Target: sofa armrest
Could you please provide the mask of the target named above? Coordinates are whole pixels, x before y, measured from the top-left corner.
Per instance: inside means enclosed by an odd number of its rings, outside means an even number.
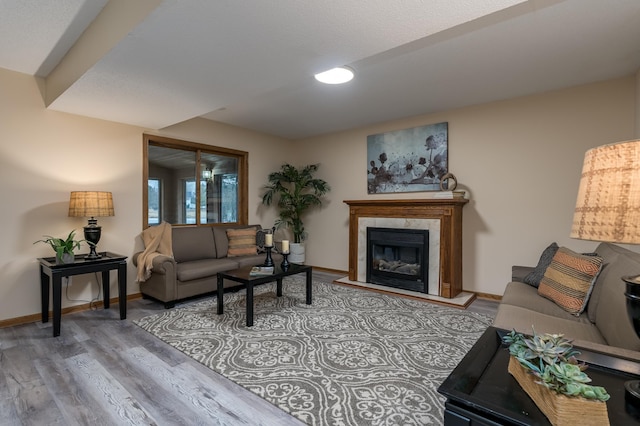
[[[142,253],[142,251],[139,251],[135,253],[131,256],[131,258],[133,265],[137,267],[138,263],[138,259],[139,257]]]
[[[165,275],[171,275],[175,276],[177,272],[177,263],[173,257],[164,255],[159,255],[154,257],[152,261],[152,273],[155,273]]]
[[[152,271],[155,273],[165,274],[169,271],[175,273],[177,263],[173,257],[164,255],[159,255],[154,257],[152,261]],[[143,253],[140,251],[132,255],[132,261],[133,265],[137,267],[138,265],[139,256]]]
[[[524,282],[524,278],[531,272],[535,269],[534,267],[524,266],[519,266],[515,265],[513,266],[512,267],[512,281],[520,282]]]
[[[169,303],[178,299],[177,282],[177,264],[174,258],[164,255],[157,255],[152,262],[152,269],[150,277],[145,281],[139,283],[140,289],[143,294],[152,297],[165,303],[165,308],[173,305]]]

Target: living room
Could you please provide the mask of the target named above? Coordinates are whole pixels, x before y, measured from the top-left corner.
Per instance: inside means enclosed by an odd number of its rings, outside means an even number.
[[[5,374],[0,375],[0,411],[17,424],[46,424],[53,415],[90,424],[108,410],[126,406],[119,414],[142,414],[130,423],[154,424],[145,414],[170,424],[190,423],[180,413],[211,411],[189,420],[217,419],[224,424],[237,424],[238,415],[252,423],[279,424],[284,412],[225,379],[145,331],[139,320],[145,315],[177,313],[181,309],[166,309],[157,301],[141,299],[132,258],[141,248],[139,237],[145,226],[144,136],[150,135],[248,152],[248,223],[271,227],[278,218],[276,209],[261,204],[266,177],[283,164],[320,164],[317,176],[332,186],[325,203],[306,218],[306,262],[319,277],[348,275],[350,206],[344,200],[407,200],[433,197],[429,192],[370,194],[367,189],[367,136],[439,123],[448,122],[448,166],[469,201],[462,210],[462,289],[482,297],[500,299],[511,277],[513,265],[534,265],[551,241],[579,252],[592,252],[597,243],[569,237],[585,152],[595,146],[640,138],[640,7],[635,0],[618,0],[604,4],[598,0],[498,0],[470,6],[467,2],[402,2],[406,10],[380,1],[379,10],[367,3],[358,21],[346,2],[332,2],[329,12],[319,5],[300,5],[297,1],[236,5],[234,37],[206,38],[227,69],[206,68],[192,74],[194,62],[181,62],[157,45],[149,61],[167,58],[167,68],[181,69],[188,77],[158,84],[157,75],[115,65],[118,77],[101,73],[117,53],[143,40],[139,27],[187,4],[181,1],[63,0],[70,9],[105,8],[97,21],[118,18],[118,25],[97,25],[83,35],[76,26],[74,39],[62,50],[63,40],[74,35],[68,28],[56,29],[59,38],[46,53],[32,53],[29,30],[50,24],[46,14],[57,15],[61,0],[37,3],[38,23],[0,12],[0,27],[16,31],[0,40],[0,160],[6,204],[1,211],[4,240],[0,273],[0,346]],[[64,236],[74,229],[80,238],[87,219],[67,215],[71,191],[111,191],[116,215],[98,218],[103,232],[97,249],[126,255],[127,294],[134,309],[127,321],[104,321],[117,316],[117,309],[95,311],[87,308],[100,297],[98,274],[75,275],[62,290],[63,332],[52,339],[50,325],[42,323],[39,258],[52,255],[50,247],[33,243],[45,235]],[[337,22],[344,33],[314,40],[313,48],[290,36],[287,50],[267,42],[274,28],[281,18],[302,35],[312,28],[326,36],[323,24]],[[325,87],[313,81],[312,73],[295,74],[327,63],[351,65],[356,78],[346,85]],[[197,77],[212,81],[185,97],[175,91]],[[259,62],[273,71],[260,78],[252,67],[234,69],[234,55],[244,66]],[[160,34],[189,56],[190,47],[174,40],[187,28]],[[223,11],[228,2],[194,2],[193,7]],[[406,22],[367,32],[381,16],[391,22]],[[26,11],[34,4],[16,0],[8,9]],[[327,49],[316,65],[308,56],[315,48]],[[113,273],[108,284],[112,297],[118,296],[118,282]],[[244,305],[237,293],[225,294],[225,303]],[[86,40],[94,29],[105,39],[95,45]],[[450,340],[465,340],[465,320]],[[441,307],[407,300],[410,309]],[[477,335],[491,322],[489,317],[475,323]],[[235,47],[252,46],[251,54],[236,55]],[[466,320],[478,312],[457,309]],[[111,380],[104,395],[99,393],[104,379]],[[222,99],[201,100],[216,91]],[[62,49],[57,66],[49,59]],[[256,34],[245,31],[249,24],[257,25]],[[287,414],[287,424],[300,424]],[[19,67],[10,60],[33,64]],[[437,348],[426,355],[442,355]],[[84,242],[80,253],[90,251]]]
[[[0,323],[9,324],[37,318],[41,306],[36,258],[49,255],[45,246],[32,244],[44,235],[65,235],[72,229],[80,230],[85,224],[83,219],[67,217],[69,193],[76,190],[103,190],[113,192],[116,216],[100,219],[104,231],[98,247],[130,256],[136,249],[135,240],[142,230],[142,201],[143,133],[158,135],[249,152],[249,222],[270,226],[277,219],[275,210],[261,206],[261,190],[268,174],[287,162],[298,165],[320,163],[318,175],[332,186],[326,206],[308,217],[307,265],[346,272],[348,268],[348,207],[343,200],[375,198],[419,198],[426,194],[412,193],[369,195],[366,186],[366,139],[368,135],[441,122],[449,122],[449,171],[454,173],[470,201],[463,211],[463,290],[500,297],[514,264],[534,264],[543,248],[553,241],[586,252],[595,244],[568,238],[584,152],[594,146],[636,138],[640,135],[640,74],[637,69],[625,75],[546,91],[457,108],[450,108],[389,120],[382,118],[356,128],[291,139],[197,117],[158,130],[72,114],[44,108],[47,79],[0,68],[2,125],[3,191],[10,201],[2,210],[5,243],[2,249],[5,266],[0,273]],[[92,299],[91,277],[78,277],[63,302],[63,308],[77,305],[76,299]],[[128,266],[128,295],[138,294],[134,266]]]

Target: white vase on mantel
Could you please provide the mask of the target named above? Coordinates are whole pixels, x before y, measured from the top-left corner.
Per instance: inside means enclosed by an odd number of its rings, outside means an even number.
[[[290,243],[290,253],[288,259],[289,262],[299,264],[304,264],[305,260],[305,247],[304,243]]]

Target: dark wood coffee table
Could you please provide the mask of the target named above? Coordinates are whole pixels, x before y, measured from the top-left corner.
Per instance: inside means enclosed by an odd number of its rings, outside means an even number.
[[[219,273],[217,275],[217,315],[223,314],[224,278],[242,284],[246,287],[246,323],[247,327],[253,326],[253,312],[254,308],[253,297],[253,290],[254,286],[270,282],[276,281],[277,285],[277,297],[282,297],[282,279],[286,276],[302,273],[306,273],[306,305],[312,304],[312,267],[307,265],[291,264],[288,268],[284,269],[279,265],[274,265],[274,274],[265,276],[251,276],[250,273],[252,266],[243,267],[238,269]]]
[[[507,347],[502,345],[501,337],[508,332],[497,328],[489,327],[463,359],[439,388],[438,392],[447,397],[445,405],[444,426],[473,425],[551,425],[547,419],[507,370],[509,355]],[[579,360],[589,365],[587,372],[594,385],[603,386],[612,397],[606,403],[611,425],[633,425],[640,423],[640,414],[633,407],[626,404],[624,382],[640,378],[640,363],[601,353],[595,352],[575,346],[580,352]]]

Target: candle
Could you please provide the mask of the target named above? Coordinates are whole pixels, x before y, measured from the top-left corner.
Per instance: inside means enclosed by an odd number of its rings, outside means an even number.
[[[265,235],[265,246],[270,247],[274,246],[273,245],[273,234],[268,233],[266,234]]]
[[[283,240],[282,243],[282,252],[285,253],[289,253],[289,241],[287,240]]]

